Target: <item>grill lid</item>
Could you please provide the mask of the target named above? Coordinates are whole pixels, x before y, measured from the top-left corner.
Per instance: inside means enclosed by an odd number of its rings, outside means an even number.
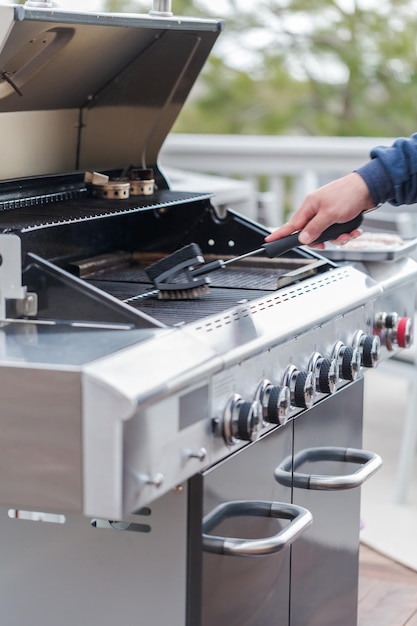
[[[0,6],[0,135],[2,139],[2,153],[8,156],[1,161],[0,180],[87,170],[107,170],[123,168],[130,164],[155,168],[159,151],[178,115],[223,25],[221,21],[147,15],[79,13],[18,6]]]

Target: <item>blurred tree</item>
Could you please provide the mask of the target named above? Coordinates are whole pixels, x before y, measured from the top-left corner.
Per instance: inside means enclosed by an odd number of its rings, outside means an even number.
[[[308,84],[308,94],[299,112],[303,116],[293,121],[307,133],[338,135],[394,135],[411,132],[415,127],[414,100],[417,88],[417,65],[415,37],[417,18],[414,0],[381,0],[377,2],[354,0],[292,0],[285,2],[269,2],[265,0],[258,12],[260,21],[269,32],[274,31],[277,41],[286,51],[284,64],[290,74]],[[260,49],[261,55],[269,54],[272,63],[275,53]],[[281,63],[282,52],[276,60]]]
[[[258,0],[252,3],[245,0],[224,0],[220,5],[226,25],[174,129],[179,132],[285,134],[391,136],[412,133],[416,127],[414,100],[417,94],[417,65],[416,48],[417,16],[415,0]],[[172,0],[174,14],[202,17],[219,17],[214,3],[207,0]],[[106,9],[116,11],[149,11],[152,0],[107,0]]]

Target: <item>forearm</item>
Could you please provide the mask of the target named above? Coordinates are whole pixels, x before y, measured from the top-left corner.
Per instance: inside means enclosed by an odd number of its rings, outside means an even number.
[[[336,180],[307,195],[299,208],[287,223],[283,225],[265,239],[271,241],[300,230],[299,241],[305,244],[313,241],[329,226],[336,223],[344,223],[356,217],[359,213],[370,209],[384,202],[389,202],[396,205],[417,203],[417,134],[413,134],[409,139],[399,138],[390,147],[378,146],[371,151],[371,160],[354,172]],[[354,231],[352,233],[340,236],[337,241],[340,243],[359,233]]]
[[[377,146],[370,152],[371,160],[356,170],[364,180],[368,188],[375,206],[386,201],[396,205],[417,203],[417,133],[408,138],[399,138],[390,146]]]

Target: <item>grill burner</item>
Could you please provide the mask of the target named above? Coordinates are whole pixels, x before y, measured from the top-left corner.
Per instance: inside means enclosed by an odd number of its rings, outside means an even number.
[[[88,185],[89,192],[93,197],[97,197],[101,199],[117,200],[129,198],[130,195],[134,196],[153,195],[155,188],[155,182],[152,168],[138,168],[128,167],[120,179],[110,179],[110,177],[96,172],[85,172],[84,180]]]

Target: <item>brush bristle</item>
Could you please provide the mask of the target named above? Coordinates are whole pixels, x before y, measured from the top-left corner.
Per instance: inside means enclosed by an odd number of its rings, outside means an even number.
[[[191,289],[165,290],[160,290],[158,293],[158,299],[169,300],[194,300],[207,295],[210,293],[210,289],[208,285],[202,285],[202,286],[190,288]]]

